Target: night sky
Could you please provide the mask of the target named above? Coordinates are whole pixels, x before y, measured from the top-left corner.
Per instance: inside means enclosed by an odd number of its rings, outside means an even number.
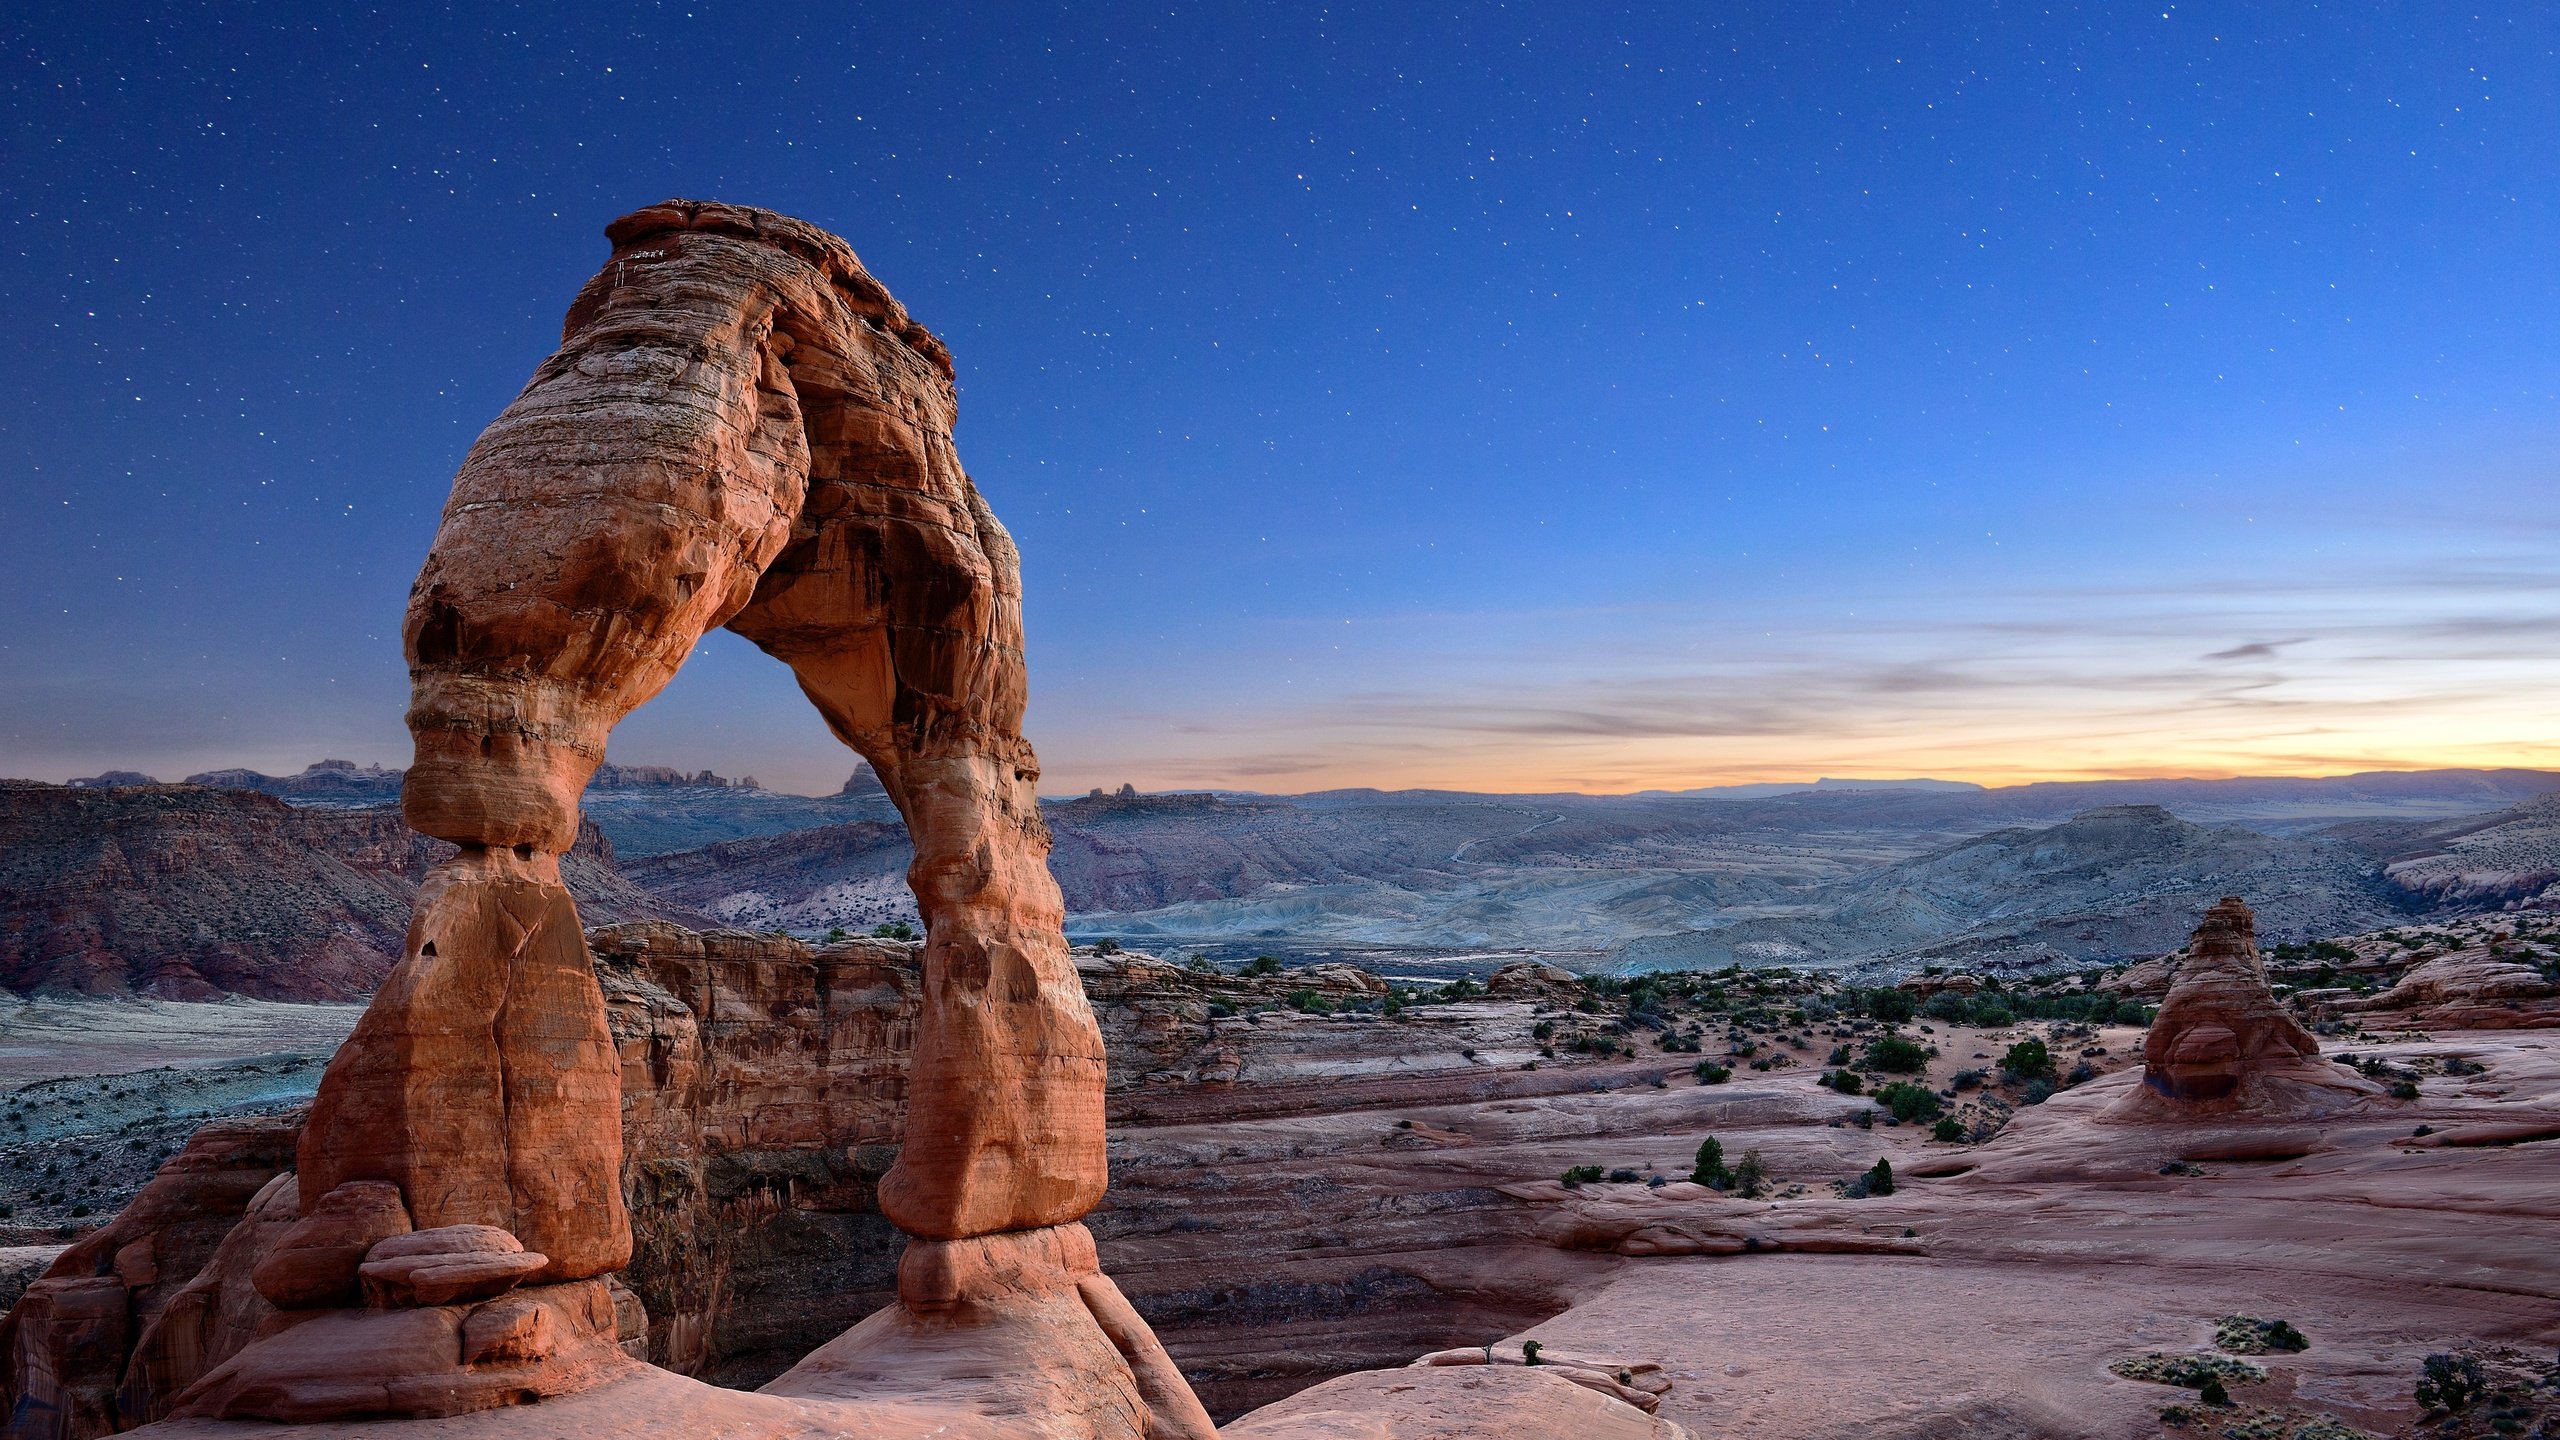
[[[2482,5],[1052,5],[170,6],[36,2],[7,11],[0,385],[0,775],[406,761],[398,619],[455,466],[545,354],[615,215],[672,195],[772,206],[839,232],[958,359],[961,456],[1022,545],[1044,788],[1389,785],[1615,790],[1848,773],[2018,778],[2559,763],[2560,6]],[[849,767],[778,665],[724,634],[614,738],[614,756],[830,790]]]

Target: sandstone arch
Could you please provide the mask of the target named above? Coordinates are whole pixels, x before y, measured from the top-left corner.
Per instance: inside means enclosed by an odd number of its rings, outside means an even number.
[[[557,1320],[527,1319],[520,1307],[506,1332],[592,1331],[610,1321],[599,1279],[626,1262],[632,1243],[619,1189],[619,1069],[558,857],[575,839],[579,796],[620,719],[662,689],[701,637],[725,624],[790,665],[804,691],[844,742],[859,751],[907,819],[917,856],[909,873],[929,933],[901,1159],[880,1186],[883,1212],[914,1238],[901,1272],[903,1313],[867,1321],[775,1385],[780,1393],[843,1399],[889,1374],[931,1382],[916,1355],[954,1342],[974,1307],[1011,1307],[1009,1343],[1047,1349],[1029,1365],[1113,1369],[1059,1391],[1089,1414],[1068,1429],[1013,1433],[1191,1435],[1209,1433],[1206,1415],[1095,1263],[1078,1222],[1105,1187],[1103,1046],[1062,937],[1062,905],[1036,800],[1037,762],[1019,730],[1025,698],[1018,555],[961,467],[950,436],[956,404],[948,352],[873,279],[842,240],[772,211],[672,200],[609,227],[612,256],[570,307],[561,347],[482,436],[459,472],[404,629],[414,686],[408,722],[417,743],[403,802],[412,826],[463,848],[431,874],[403,958],[328,1071],[298,1152],[301,1219],[259,1269],[258,1287],[288,1309],[353,1302],[357,1261],[381,1253],[412,1258],[396,1280],[367,1265],[361,1282],[379,1314],[450,1313],[468,1369],[490,1294],[541,1295]],[[184,1412],[316,1417],[341,1404],[313,1379],[327,1368],[286,1351],[380,1346],[314,1321],[253,1348],[205,1381]],[[416,1414],[448,1413],[592,1384],[618,1358],[591,1348],[533,1384],[518,1369],[476,1389],[469,1379],[375,1388],[355,1405]]]

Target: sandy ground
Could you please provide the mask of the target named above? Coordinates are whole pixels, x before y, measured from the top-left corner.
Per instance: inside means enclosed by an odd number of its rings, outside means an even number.
[[[362,1006],[279,1004],[236,999],[209,1005],[154,1001],[42,1000],[0,1008],[0,1246],[58,1244],[112,1217],[203,1122],[219,1116],[277,1112],[308,1103],[326,1062],[361,1014]],[[0,1296],[12,1293],[14,1270],[0,1252]]]

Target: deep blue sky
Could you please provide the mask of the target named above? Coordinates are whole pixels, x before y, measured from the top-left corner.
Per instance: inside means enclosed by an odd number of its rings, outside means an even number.
[[[963,459],[1023,545],[1039,742],[1053,790],[1095,783],[1629,788],[1845,772],[2020,776],[2560,762],[2551,662],[2560,652],[2560,8],[2438,5],[1191,5],[438,7],[20,4],[7,17],[0,445],[0,774],[405,758],[397,616],[460,456],[546,353],[614,215],[672,194],[769,205],[838,231],[958,357]],[[615,738],[615,755],[826,788],[847,766],[779,669],[725,635]]]

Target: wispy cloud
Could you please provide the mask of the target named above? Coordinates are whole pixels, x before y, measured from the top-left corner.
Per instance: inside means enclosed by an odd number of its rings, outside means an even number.
[[[2447,566],[2203,587],[2181,582],[1928,597],[1861,618],[1657,605],[1435,617],[1431,653],[1380,643],[1310,682],[1182,716],[1175,745],[1115,762],[1165,784],[1419,784],[1514,788],[1633,788],[1848,772],[2026,779],[2074,775],[2328,771],[2419,764],[2560,764],[2560,716],[2542,699],[2560,662],[2560,575],[2511,565]],[[1374,619],[1360,629],[1393,634],[1394,622]]]

